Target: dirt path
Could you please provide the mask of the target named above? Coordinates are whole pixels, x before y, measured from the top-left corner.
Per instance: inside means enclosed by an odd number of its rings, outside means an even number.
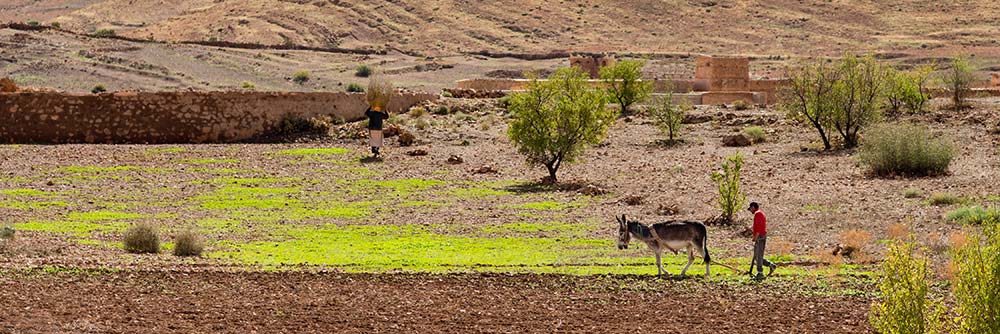
[[[83,274],[28,274],[10,271],[0,275],[0,318],[4,319],[0,332],[34,333],[75,332],[206,332],[231,333],[282,332],[571,332],[759,333],[856,333],[869,331],[867,320],[868,301],[860,298],[826,297],[790,292],[779,284],[760,286],[726,285],[693,281],[667,281],[630,277],[584,277],[521,275],[380,275],[320,273],[130,272]]]

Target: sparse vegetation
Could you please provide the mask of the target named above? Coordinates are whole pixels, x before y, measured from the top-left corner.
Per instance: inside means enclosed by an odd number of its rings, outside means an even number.
[[[553,182],[557,180],[556,174],[563,162],[574,162],[588,146],[597,144],[603,139],[614,118],[614,113],[607,110],[604,105],[605,97],[602,91],[590,88],[586,82],[587,76],[576,68],[565,68],[557,71],[546,81],[532,80],[526,92],[513,94],[510,109],[513,117],[508,134],[520,153],[532,164],[545,166],[549,173],[549,180]]]
[[[889,246],[886,258],[881,265],[881,269],[877,274],[877,284],[879,291],[879,299],[872,307],[869,320],[873,327],[880,333],[916,334],[931,333],[940,328],[943,320],[940,318],[943,306],[940,301],[929,300],[929,264],[919,253],[914,242],[893,241]]]
[[[967,206],[948,212],[946,215],[947,220],[964,224],[979,225],[992,221],[996,222],[1000,221],[1000,208],[984,208],[980,206]]]
[[[940,79],[950,93],[953,107],[956,112],[968,105],[967,99],[971,94],[971,87],[976,79],[974,71],[967,58],[963,56],[956,56],[949,68],[943,71],[940,75]]]
[[[649,110],[650,116],[655,124],[663,133],[667,135],[669,141],[673,142],[678,135],[682,127],[682,122],[686,114],[686,111],[690,109],[690,104],[678,104],[674,103],[673,95],[669,93],[657,99],[655,104]]]
[[[307,119],[290,113],[283,116],[275,132],[280,135],[291,135],[307,133],[327,133],[331,127],[332,120],[320,118],[311,118]]]
[[[443,105],[438,105],[438,106],[434,108],[433,113],[436,115],[446,115],[450,114],[450,110],[447,106]]]
[[[132,253],[158,253],[160,249],[160,241],[157,229],[154,225],[147,223],[137,223],[128,227],[123,234],[123,246],[125,251]]]
[[[307,71],[299,71],[294,73],[292,77],[292,81],[297,84],[302,85],[309,81],[310,79],[310,73]]]
[[[957,204],[962,202],[964,200],[960,197],[949,193],[943,193],[939,192],[931,195],[928,200],[928,204],[941,206]]]
[[[204,244],[199,235],[191,230],[186,230],[175,236],[173,254],[176,256],[180,256],[184,257],[189,256],[193,256],[197,257],[201,255],[204,249]]]
[[[914,114],[922,111],[926,102],[929,100],[930,96],[926,88],[926,84],[933,70],[933,65],[926,65],[910,71],[902,71],[890,69],[886,91],[887,99],[891,113],[898,113],[905,108],[907,112]]]
[[[358,65],[355,70],[354,76],[359,77],[366,78],[368,77],[373,73],[372,69],[367,65]]]
[[[751,126],[744,129],[744,134],[750,139],[753,144],[762,143],[766,141],[766,135],[763,128],[756,126]]]
[[[356,83],[349,83],[346,88],[346,92],[353,93],[361,93],[365,92],[365,88],[361,85]]]
[[[738,100],[734,102],[733,106],[735,110],[740,111],[749,110],[751,106],[749,103],[744,100]]]
[[[100,29],[95,31],[92,35],[92,36],[102,38],[116,37],[116,31],[112,29]]]
[[[921,190],[916,188],[908,188],[904,190],[903,194],[904,198],[918,198],[922,196],[923,194]]]
[[[241,88],[249,90],[254,90],[256,87],[254,83],[249,81],[243,81],[241,84]]]
[[[868,166],[872,173],[879,176],[931,176],[945,174],[955,154],[955,148],[950,142],[943,138],[933,137],[926,127],[909,124],[884,124],[867,131],[859,156],[862,163]]]
[[[606,86],[608,97],[620,106],[621,111],[621,115],[627,115],[629,107],[636,103],[640,103],[648,98],[652,92],[652,81],[641,81],[642,68],[645,64],[645,60],[639,60],[628,59],[618,61],[612,65],[604,67],[600,69],[600,76]]]
[[[422,117],[427,114],[427,109],[421,106],[413,106],[415,107],[411,107],[409,111],[409,115],[414,118],[418,118]]]
[[[106,92],[107,90],[105,86],[101,84],[97,84],[99,85],[95,85],[91,90],[92,95],[93,94],[97,94]]]
[[[1000,217],[992,217],[984,225],[982,235],[968,238],[967,244],[956,251],[954,255],[958,270],[956,274],[956,281],[954,292],[959,315],[957,328],[959,333],[1000,333],[1000,294],[996,293],[1000,288]]]
[[[719,197],[717,201],[722,212],[721,218],[723,222],[732,223],[736,212],[741,209],[747,202],[746,196],[741,189],[741,177],[743,161],[743,156],[738,154],[726,157],[721,166],[721,171],[713,172],[711,177],[712,181],[717,183]]]

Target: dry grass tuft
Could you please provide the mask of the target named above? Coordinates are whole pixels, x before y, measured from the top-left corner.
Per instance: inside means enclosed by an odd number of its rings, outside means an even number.
[[[872,239],[872,235],[867,231],[856,229],[850,229],[852,230],[842,231],[839,235],[839,239],[842,247],[853,248],[853,252],[846,256],[863,263],[868,257],[867,251],[866,249]]]
[[[199,235],[190,230],[182,232],[175,237],[175,244],[173,252],[175,256],[201,256],[204,249],[204,245]]]
[[[124,250],[130,253],[158,253],[160,248],[159,245],[160,240],[156,226],[149,223],[139,223],[131,226],[126,229],[123,235],[123,244]]]
[[[899,223],[895,223],[888,226],[887,233],[890,239],[895,240],[903,240],[909,237],[910,231],[909,233],[909,228],[907,225]]]
[[[773,250],[775,254],[783,256],[791,255],[794,247],[794,243],[786,240],[780,237],[775,237],[773,240],[768,242]]]

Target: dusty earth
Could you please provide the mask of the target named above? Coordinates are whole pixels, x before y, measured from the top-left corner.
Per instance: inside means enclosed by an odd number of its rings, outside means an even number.
[[[280,332],[288,333],[455,332],[509,333],[514,332],[578,332],[746,333],[775,332],[816,333],[866,333],[867,299],[805,296],[780,287],[740,286],[723,287],[630,277],[577,277],[534,275],[380,275],[321,273],[239,273],[221,272],[143,271],[124,273],[92,273],[40,275],[36,273],[6,273],[0,277],[3,320],[0,331],[15,333],[81,333],[196,332],[231,333]]]
[[[879,256],[892,224],[905,224],[925,246],[938,247],[963,226],[943,219],[946,212],[968,205],[997,206],[1000,192],[994,183],[1000,163],[996,131],[1000,99],[979,99],[975,110],[959,115],[938,109],[942,101],[934,101],[931,113],[896,119],[923,123],[954,140],[961,151],[945,177],[885,179],[868,176],[852,151],[819,152],[812,130],[793,124],[776,110],[701,107],[692,114],[706,120],[685,125],[680,145],[661,146],[659,132],[642,114],[617,120],[604,143],[587,151],[582,162],[561,169],[562,190],[535,186],[544,169],[526,165],[506,140],[505,114],[495,101],[448,100],[452,115],[397,115],[389,122],[414,132],[418,139],[416,147],[400,147],[390,138],[385,161],[367,162],[358,123],[335,127],[333,137],[303,138],[292,144],[178,145],[7,145],[0,148],[5,198],[0,204],[3,219],[21,230],[0,253],[4,328],[8,332],[127,332],[148,327],[171,331],[293,331],[623,331],[647,330],[737,333],[764,331],[795,332],[867,332],[866,315],[874,295],[869,261]],[[623,252],[614,248],[614,215],[625,214],[647,223],[669,219],[705,219],[717,214],[710,175],[726,156],[739,152],[745,156],[744,190],[768,212],[772,251],[782,266],[772,278],[759,285],[716,265],[711,278],[702,278],[699,262],[686,279],[658,281],[650,256],[641,246]],[[460,240],[556,242],[551,251],[576,260],[529,262],[481,259],[468,263],[408,239],[406,235]],[[209,238],[205,258],[125,254],[118,243],[125,224],[143,221],[161,224],[166,242],[184,228],[195,228]],[[382,228],[402,231],[395,241],[415,258],[398,257],[393,244],[379,244],[344,260],[325,240],[302,231]],[[715,260],[738,265],[750,255],[750,243],[741,233],[748,219],[742,214],[736,227],[711,226],[709,244]],[[862,251],[867,261],[824,258],[850,229],[870,234]],[[743,148],[721,147],[721,137],[755,124],[764,128],[768,141]],[[315,216],[301,214],[316,205],[343,205],[335,203],[366,203],[359,215]],[[250,197],[251,204],[218,197],[226,190],[279,191],[279,196]],[[283,155],[287,150],[345,148],[345,153],[315,156]],[[928,199],[934,193],[949,193],[964,199],[958,204],[932,205]],[[590,196],[573,190],[580,185],[595,185],[609,194]],[[670,256],[668,269],[677,274],[684,255]],[[592,239],[578,249],[558,247],[558,243]],[[205,209],[210,198],[216,205],[239,204],[232,209]],[[372,234],[347,241],[363,247]],[[455,264],[421,263],[442,256]],[[587,273],[583,275],[532,275],[536,272]],[[406,185],[412,182],[438,182],[428,188]],[[425,149],[427,156],[408,156],[405,151]],[[917,198],[903,198],[906,189],[918,189]],[[314,247],[296,244],[298,238],[317,243]],[[448,164],[450,156],[462,157],[462,164]],[[395,188],[368,187],[383,181]],[[476,173],[485,165],[497,173]],[[944,276],[941,262],[934,271]]]
[[[356,66],[366,65],[386,74],[391,81],[404,88],[434,91],[455,86],[455,80],[485,77],[496,71],[550,70],[568,65],[567,52],[613,52],[622,57],[649,57],[645,78],[690,77],[693,72],[692,55],[753,55],[753,76],[780,77],[785,66],[810,57],[839,57],[846,52],[871,53],[901,67],[932,63],[944,64],[958,54],[969,56],[982,77],[1000,69],[1000,34],[997,2],[983,0],[948,3],[920,1],[883,2],[769,1],[573,1],[526,3],[518,1],[302,1],[280,0],[224,1],[78,0],[74,1],[16,0],[0,3],[0,20],[61,27],[47,31],[0,29],[0,76],[10,76],[20,85],[87,93],[98,84],[110,90],[220,90],[343,91],[350,83],[366,83],[367,79],[354,76]],[[108,29],[132,41],[89,37],[98,29]],[[309,71],[310,81],[300,85],[290,80],[297,71]],[[248,43],[241,47],[208,46],[197,43]],[[278,50],[274,48],[310,47],[318,50]]]

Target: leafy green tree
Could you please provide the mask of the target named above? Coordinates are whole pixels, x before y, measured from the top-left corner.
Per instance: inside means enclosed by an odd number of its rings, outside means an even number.
[[[839,64],[840,79],[834,86],[834,106],[831,119],[833,126],[841,136],[845,148],[855,148],[859,142],[859,132],[864,128],[878,121],[881,117],[881,109],[885,103],[885,88],[889,79],[889,72],[886,66],[878,62],[873,56],[859,57],[848,54]]]
[[[886,96],[889,106],[890,113],[897,114],[905,108],[909,113],[918,113],[922,111],[924,105],[929,98],[925,85],[932,70],[932,66],[925,66],[909,71],[899,71],[891,68],[886,89]]]
[[[588,76],[576,68],[565,68],[557,71],[546,81],[532,79],[526,91],[512,95],[509,107],[513,119],[508,131],[508,136],[530,164],[545,166],[549,173],[549,180],[555,183],[557,179],[556,174],[562,163],[575,161],[587,147],[599,143],[606,135],[607,130],[614,120],[615,114],[604,106],[606,98],[602,90],[591,88],[587,83]]]
[[[971,94],[971,86],[976,79],[973,69],[967,58],[958,55],[954,60],[950,68],[946,69],[941,75],[941,79],[945,86],[951,93],[951,99],[956,112],[967,105],[967,99]]]
[[[621,109],[621,114],[624,115],[628,113],[628,109],[631,105],[645,101],[652,94],[652,81],[641,81],[641,70],[645,64],[645,60],[635,60],[629,59],[618,61],[612,65],[604,67],[600,69],[600,77],[604,82],[610,99],[619,105]]]
[[[678,135],[687,111],[691,108],[690,104],[685,100],[681,103],[676,103],[672,93],[667,93],[660,97],[655,99],[655,102],[649,110],[650,117],[652,118],[654,123],[663,133],[667,135],[670,142],[673,142]]]
[[[781,107],[786,110],[791,118],[803,123],[807,123],[815,129],[820,137],[826,150],[832,149],[829,133],[833,118],[835,86],[839,81],[840,71],[821,60],[789,71],[789,84],[781,90]]]

